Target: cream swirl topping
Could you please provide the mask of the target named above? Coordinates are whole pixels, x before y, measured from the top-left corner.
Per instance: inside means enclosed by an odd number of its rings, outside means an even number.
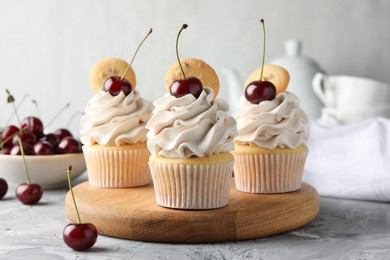
[[[300,101],[295,95],[290,92],[285,92],[277,95],[274,100],[260,102],[258,105],[250,103],[245,97],[241,97],[239,108],[237,115],[238,136],[235,141],[245,144],[254,144],[261,147],[271,149],[278,147],[283,148],[287,147],[294,149],[307,141],[309,135],[308,124],[308,119],[305,113],[300,107]]]
[[[152,118],[148,122],[146,126],[149,131],[147,135],[147,145],[152,155],[159,155],[170,158],[188,158],[192,156],[203,157],[224,152],[231,152],[234,148],[234,139],[237,135],[237,128],[235,119],[228,114],[229,108],[227,102],[221,99],[214,99],[213,89],[205,88],[197,99],[192,95],[187,95],[177,98],[167,94],[153,103],[155,107]]]
[[[81,119],[81,142],[85,145],[91,145],[95,144],[106,145],[116,145],[133,144],[146,141],[146,131],[145,126],[151,115],[153,108],[152,103],[140,97],[139,91],[133,91],[126,97],[122,91],[118,96],[113,96],[108,92],[100,90],[88,102],[85,108],[85,114]]]

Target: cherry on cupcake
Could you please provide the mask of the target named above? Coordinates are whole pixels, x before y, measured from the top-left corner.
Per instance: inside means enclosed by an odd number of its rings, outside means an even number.
[[[81,221],[77,206],[72,187],[71,182],[70,174],[73,167],[69,166],[67,172],[68,182],[70,191],[74,205],[76,213],[77,223],[71,223],[65,226],[63,233],[63,239],[66,245],[74,250],[79,251],[83,251],[88,249],[92,247],[95,243],[98,235],[96,227],[90,223],[81,223]]]
[[[126,96],[130,94],[132,90],[132,86],[130,82],[125,79],[126,74],[127,74],[130,69],[135,57],[138,52],[138,51],[146,39],[152,32],[152,28],[151,27],[148,33],[141,42],[137,48],[126,70],[123,74],[122,76],[112,76],[107,79],[104,84],[104,91],[109,92],[112,96],[116,96],[120,94],[119,93],[123,92]]]
[[[261,71],[260,78],[259,80],[253,81],[248,84],[245,89],[245,98],[250,102],[254,104],[258,104],[263,101],[268,100],[272,100],[275,98],[276,94],[276,88],[274,84],[272,82],[263,80],[262,81],[264,64],[265,54],[265,49],[266,37],[265,30],[264,21],[262,18],[260,22],[261,22],[263,30],[263,45],[262,66]]]
[[[188,94],[192,94],[195,98],[199,97],[203,89],[203,87],[202,83],[199,78],[193,77],[186,77],[181,63],[180,60],[178,52],[178,43],[181,32],[189,26],[187,24],[183,24],[177,36],[176,41],[176,55],[180,68],[183,78],[178,80],[173,81],[170,87],[170,94],[176,97],[177,98],[184,96]]]

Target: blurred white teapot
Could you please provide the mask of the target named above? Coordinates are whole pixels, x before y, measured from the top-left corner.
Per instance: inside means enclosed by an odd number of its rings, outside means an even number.
[[[312,82],[314,75],[318,72],[323,72],[322,70],[315,61],[307,57],[301,55],[302,49],[302,42],[298,40],[287,40],[285,43],[285,50],[286,56],[273,59],[270,63],[284,67],[290,73],[290,82],[287,90],[295,94],[301,101],[301,106],[310,118],[319,118],[320,116],[322,104],[319,99],[315,94],[312,88]]]

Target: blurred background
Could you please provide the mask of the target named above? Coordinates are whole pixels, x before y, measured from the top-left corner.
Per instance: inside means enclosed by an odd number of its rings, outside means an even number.
[[[289,39],[300,39],[303,43],[303,54],[315,60],[323,70],[332,75],[347,75],[365,77],[390,83],[390,2],[385,0],[339,0],[317,1],[304,0],[284,1],[249,0],[245,1],[223,0],[206,1],[156,0],[117,0],[113,1],[95,0],[33,0],[0,0],[0,124],[3,128],[12,111],[11,105],[6,104],[5,88],[9,89],[18,103],[25,95],[29,95],[20,107],[20,116],[38,115],[31,99],[38,101],[42,120],[46,124],[68,101],[71,105],[49,128],[54,130],[59,127],[66,127],[73,114],[83,111],[86,103],[93,95],[89,82],[90,69],[101,58],[118,57],[129,61],[139,42],[151,27],[155,30],[142,48],[133,64],[137,79],[137,89],[143,97],[152,101],[165,94],[164,77],[170,65],[175,62],[175,39],[181,24],[188,23],[189,27],[182,35],[180,42],[180,57],[195,57],[203,59],[216,69],[221,81],[221,96],[227,91],[228,81],[221,72],[224,68],[235,69],[243,86],[247,76],[261,64],[262,44],[262,34],[259,19],[264,18],[266,23],[267,39],[266,62],[284,55],[284,42]],[[79,136],[79,115],[69,126],[75,134]]]

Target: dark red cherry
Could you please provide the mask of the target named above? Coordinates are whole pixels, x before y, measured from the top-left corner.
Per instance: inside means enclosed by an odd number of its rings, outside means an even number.
[[[19,131],[19,128],[13,125],[10,125],[4,128],[1,136],[2,140],[3,141],[9,138],[11,138],[3,145],[6,147],[12,147],[12,139],[14,139],[10,137]]]
[[[0,150],[0,154],[9,155],[12,149],[12,147],[4,147]]]
[[[32,145],[31,145],[28,143],[24,143],[22,142],[23,147],[25,156],[26,155],[32,155],[33,153]],[[21,150],[19,144],[11,148],[10,155],[21,155]]]
[[[2,178],[0,178],[0,199],[4,197],[8,190],[8,185],[6,181]]]
[[[38,118],[33,116],[29,116],[22,120],[22,126],[25,126],[27,129],[28,130],[34,133],[38,138],[44,135],[43,132],[44,129],[42,121]]]
[[[105,91],[110,93],[113,96],[118,96],[121,91],[124,92],[125,96],[129,95],[130,94],[132,90],[132,86],[130,82],[125,79],[126,78],[121,79],[121,77],[117,76],[111,76],[113,77],[109,77],[104,84],[104,89]]]
[[[58,142],[60,142],[63,138],[68,137],[73,137],[71,132],[68,130],[64,128],[59,128],[61,129],[57,129],[54,133],[54,135],[56,135],[58,139]]]
[[[25,143],[30,144],[32,146],[37,140],[37,136],[32,132],[28,130],[27,130],[23,132],[22,133],[20,136],[22,142]],[[19,137],[19,135],[15,135],[12,140],[12,144],[15,146],[19,145],[18,139]]]
[[[82,151],[81,144],[79,141],[72,137],[67,137],[63,139],[62,139],[58,145],[56,151],[57,154],[79,153]]]
[[[170,88],[170,93],[177,98],[184,96],[188,94],[192,94],[195,98],[199,97],[203,89],[203,86],[201,82],[198,78],[194,77],[187,77],[189,78],[177,80],[173,82]]]
[[[77,251],[81,251],[86,250],[92,247],[95,243],[98,235],[96,227],[90,223],[80,223],[78,224],[74,223],[70,223],[64,228],[63,233],[63,238],[66,245],[73,249]]]
[[[254,81],[250,83],[249,83],[245,90],[245,96],[248,101],[254,104],[258,104],[263,101],[268,100],[272,100],[275,98],[276,94],[276,89],[273,83],[269,81]]]
[[[33,205],[37,203],[38,203],[42,196],[43,192],[43,190],[39,184],[33,184],[21,183],[16,189],[16,196],[23,204],[28,205]]]
[[[40,139],[40,141],[46,141],[50,143],[51,143],[52,146],[55,147],[57,146],[60,140],[59,139],[54,133],[50,133],[48,134],[47,134]],[[70,132],[69,133],[71,136]]]
[[[51,155],[55,153],[55,150],[53,146],[50,142],[46,141],[39,141],[35,143],[33,147],[33,155]]]

